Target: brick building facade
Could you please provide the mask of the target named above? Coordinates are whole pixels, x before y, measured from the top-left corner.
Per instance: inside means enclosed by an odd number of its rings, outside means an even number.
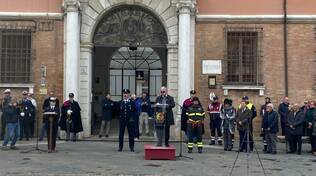
[[[117,72],[109,70],[109,62],[103,63],[103,59],[112,60],[117,51],[123,51],[124,47],[135,46],[150,52],[161,60],[161,71],[156,71],[150,79],[156,78],[155,86],[166,85],[179,104],[189,95],[189,89],[196,89],[205,108],[209,102],[209,93],[214,92],[222,100],[227,97],[233,98],[235,106],[243,95],[248,95],[258,110],[263,102],[265,96],[269,96],[274,104],[278,104],[281,98],[287,94],[292,102],[302,103],[305,99],[313,99],[315,95],[315,75],[312,71],[315,65],[316,38],[315,40],[316,3],[308,0],[278,0],[227,0],[223,1],[209,0],[84,0],[77,1],[49,0],[10,1],[0,0],[0,31],[13,30],[31,30],[31,47],[27,46],[31,53],[29,67],[24,72],[29,79],[22,81],[7,80],[11,73],[20,71],[17,67],[4,71],[2,67],[0,89],[11,88],[14,96],[20,96],[21,91],[27,89],[35,94],[37,101],[41,105],[46,95],[40,94],[53,89],[59,99],[64,100],[69,92],[76,92],[77,98],[83,109],[82,113],[85,132],[83,136],[90,136],[95,117],[99,114],[96,106],[104,93],[112,90],[111,74]],[[144,21],[154,19],[161,26],[152,28],[155,32],[160,31],[159,35],[167,40],[155,40],[134,42],[122,40],[118,45],[105,36],[106,43],[102,43],[96,38],[98,30],[110,32],[116,25],[108,20],[116,21],[111,14],[119,14],[121,9],[128,8],[136,11],[140,11],[150,17]],[[202,74],[203,61],[214,60],[221,64],[221,74]],[[6,43],[2,31],[1,60],[2,66],[12,58],[6,51],[12,46]],[[175,129],[176,135],[179,130],[180,119],[177,115]],[[216,77],[216,85],[210,88],[209,79]],[[287,50],[287,73],[285,65],[285,42]],[[152,90],[153,98],[158,89],[150,89],[150,82],[146,90]],[[133,84],[132,89],[138,91],[137,80]],[[123,75],[113,75],[120,78],[125,86]],[[106,29],[99,28],[103,23],[110,28]],[[135,75],[127,73],[130,78],[135,79]],[[16,52],[23,50],[15,45]],[[256,126],[260,123],[260,118],[256,119]],[[75,20],[75,26],[68,25]],[[142,25],[152,27],[147,23]],[[116,23],[127,24],[123,21]],[[133,14],[133,18],[140,17]],[[151,73],[145,71],[145,75]],[[131,29],[130,33],[136,32]]]

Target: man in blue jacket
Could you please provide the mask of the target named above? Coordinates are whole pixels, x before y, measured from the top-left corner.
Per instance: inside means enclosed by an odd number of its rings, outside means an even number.
[[[273,105],[274,104],[270,103],[266,105],[266,113],[264,113],[263,121],[262,126],[262,131],[264,131],[266,142],[267,140],[267,149],[265,152],[265,153],[269,153],[276,154],[277,133],[279,129],[278,128],[278,114],[277,112],[273,110]]]

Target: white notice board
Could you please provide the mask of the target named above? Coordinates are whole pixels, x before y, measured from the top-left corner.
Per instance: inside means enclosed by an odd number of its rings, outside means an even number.
[[[202,74],[222,74],[222,65],[221,60],[202,60]]]

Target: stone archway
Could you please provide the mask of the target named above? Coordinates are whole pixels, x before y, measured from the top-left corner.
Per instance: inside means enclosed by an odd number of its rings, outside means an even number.
[[[153,1],[137,0],[133,1],[127,0],[91,0],[87,3],[81,4],[82,10],[82,15],[80,37],[80,59],[79,68],[80,66],[79,75],[79,100],[82,110],[82,118],[84,129],[84,136],[90,136],[91,132],[91,122],[92,82],[92,75],[93,43],[93,37],[99,23],[107,13],[109,11],[123,5],[136,5],[146,9],[154,14],[161,23],[167,34],[167,50],[168,48],[167,59],[168,64],[167,73],[167,85],[170,90],[170,94],[177,98],[178,83],[178,49],[177,45],[178,37],[178,20],[176,6],[169,0]]]

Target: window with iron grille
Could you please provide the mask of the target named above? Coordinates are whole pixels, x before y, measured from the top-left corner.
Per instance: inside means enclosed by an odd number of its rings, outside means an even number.
[[[261,83],[260,74],[260,61],[259,32],[255,30],[246,31],[248,29],[238,30],[230,30],[226,31],[226,70],[225,68],[226,73],[225,78],[226,84],[230,84],[253,85],[258,85]]]
[[[31,80],[31,63],[32,57],[31,34],[31,30],[25,29],[0,29],[0,83],[29,83]]]

